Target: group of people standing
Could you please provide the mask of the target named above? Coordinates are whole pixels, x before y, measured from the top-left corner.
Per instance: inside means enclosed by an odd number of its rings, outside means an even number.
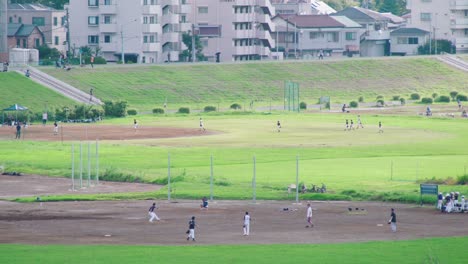
[[[463,212],[468,210],[468,204],[466,204],[465,199],[465,195],[461,195],[461,197],[459,192],[453,192],[447,193],[444,198],[442,191],[438,195],[438,200],[437,209],[442,210],[440,211],[445,213],[458,212]],[[459,198],[461,198],[460,202]]]

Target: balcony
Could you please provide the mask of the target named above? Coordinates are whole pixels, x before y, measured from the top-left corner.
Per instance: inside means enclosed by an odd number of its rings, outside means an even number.
[[[468,19],[454,19],[456,20],[451,20],[451,29],[467,29],[468,27]]]
[[[378,31],[366,31],[363,36],[365,40],[386,40],[390,39],[390,31],[386,30],[382,30]]]
[[[259,14],[258,16],[257,14],[257,21],[260,23],[265,25],[267,30],[269,30],[271,32],[275,31],[275,25],[272,21],[270,15]]]
[[[179,4],[179,0],[160,0],[160,3],[162,7],[168,6],[169,5],[174,6],[178,6]]]
[[[258,5],[263,9],[264,13],[269,15],[272,16],[275,14],[275,9],[272,5],[270,1],[271,0],[257,0],[257,5]]]
[[[157,15],[161,15],[161,9],[159,5],[144,5],[142,8],[142,14],[148,14]]]
[[[100,32],[107,33],[114,33],[118,32],[118,28],[117,24],[113,23],[111,24],[100,24],[99,27]]]
[[[142,27],[142,32],[145,33],[156,33],[160,34],[162,31],[161,25],[159,24],[143,24]]]
[[[450,3],[450,9],[453,10],[467,10],[468,8],[468,0],[451,0]]]
[[[246,14],[242,13],[244,14],[235,14],[234,21],[232,22],[250,22],[255,20],[253,14]]]
[[[180,19],[178,14],[169,13],[167,14],[163,14],[161,21],[162,26],[163,25],[170,24],[178,24]]]
[[[268,47],[275,47],[275,42],[272,37],[269,31],[260,30],[256,32],[256,37],[264,41]]]
[[[185,14],[190,14],[192,12],[192,8],[191,5],[187,4],[182,4],[184,5],[180,5],[180,12],[178,13]]]
[[[254,46],[236,46],[234,49],[234,54],[232,55],[249,55],[256,54],[256,47]]]
[[[157,52],[161,51],[161,47],[160,43],[143,43],[142,47],[142,51],[145,52]]]
[[[102,5],[98,6],[101,8],[99,8],[100,14],[116,14],[117,12],[117,5],[113,4],[115,5]]]
[[[255,35],[255,33],[253,29],[250,30],[246,29],[247,30],[235,30],[235,38],[239,39],[244,38],[253,38]]]
[[[116,43],[101,43],[100,46],[102,52],[117,52],[120,47],[119,46],[118,48]]]
[[[179,33],[177,32],[165,32],[167,33],[163,33],[163,43],[172,42],[170,43],[175,43],[179,42]]]
[[[269,48],[268,47],[260,46],[256,46],[256,54],[259,54],[261,56],[270,56],[270,52],[271,53]]]

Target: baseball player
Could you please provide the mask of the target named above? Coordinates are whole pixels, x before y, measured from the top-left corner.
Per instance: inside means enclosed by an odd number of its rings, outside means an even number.
[[[364,128],[361,121],[360,115],[358,115],[357,118],[357,127],[355,128],[359,129],[359,127]]]
[[[134,119],[134,129],[136,130],[138,127],[138,123],[136,119]]]
[[[350,125],[349,130],[354,130],[354,125],[353,120],[350,120]]]
[[[243,234],[244,236],[248,236],[250,232],[250,216],[248,212],[246,212],[244,216]]]
[[[442,207],[443,195],[441,191],[438,195],[438,200],[437,209],[441,210]]]
[[[195,227],[197,226],[195,222],[195,216],[192,216],[191,220],[189,222],[189,230],[187,231],[188,233],[187,241],[189,241],[191,238],[194,242],[195,240]]]
[[[379,133],[383,133],[384,132],[383,129],[381,121],[379,121],[379,126],[378,124],[379,128]]]
[[[149,209],[148,213],[150,217],[149,222],[153,222],[153,221],[155,218],[158,222],[160,219],[156,214],[155,212],[154,212],[156,208],[156,204],[154,202],[151,207]]]
[[[281,124],[279,120],[277,122],[277,132],[280,132],[281,126]]]
[[[392,208],[391,211],[391,217],[388,222],[388,224],[391,224],[391,228],[392,232],[396,232],[397,228],[396,221],[396,215],[394,211],[394,208]]]
[[[307,216],[307,225],[305,226],[306,228],[313,227],[314,227],[313,223],[312,222],[312,209],[310,203],[306,206],[308,206],[307,209],[306,218]]]
[[[202,118],[201,117],[199,121],[200,131],[202,130],[205,131],[206,129],[204,127],[204,123]]]
[[[56,121],[54,123],[54,128],[53,129],[54,135],[57,135],[58,133],[58,125]]]
[[[347,118],[345,124],[345,130],[344,128],[345,131],[349,130],[349,123]]]

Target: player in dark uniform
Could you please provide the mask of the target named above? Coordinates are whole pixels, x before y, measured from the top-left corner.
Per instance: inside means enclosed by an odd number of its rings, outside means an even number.
[[[191,239],[194,241],[195,241],[195,227],[197,226],[195,222],[195,216],[192,216],[191,220],[189,222],[189,230],[187,231],[188,233],[187,241]]]
[[[281,124],[279,120],[277,122],[277,131],[280,132],[281,126]]]
[[[392,232],[396,232],[397,228],[396,221],[396,215],[393,208],[391,210],[391,217],[389,221],[388,220],[388,224],[391,224],[391,228]]]

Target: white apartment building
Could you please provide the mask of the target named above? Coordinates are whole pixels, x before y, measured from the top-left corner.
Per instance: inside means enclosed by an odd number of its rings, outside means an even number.
[[[188,18],[200,29],[200,36],[202,37],[203,53],[210,60],[214,60],[216,53],[220,53],[220,61],[237,61],[267,59],[272,59],[272,54],[271,49],[275,48],[275,42],[272,34],[275,30],[275,26],[271,19],[275,12],[274,8],[271,4],[270,0],[192,0],[192,11]],[[219,37],[214,36],[210,37],[204,34],[202,28],[211,26],[219,28]]]
[[[39,4],[8,4],[8,8],[7,12],[9,25],[14,23],[36,25],[44,33],[44,42],[51,48],[55,48],[61,52],[65,53],[66,49],[66,13],[64,10],[59,10]]]
[[[431,39],[443,39],[450,40],[456,47],[458,53],[468,53],[468,0],[407,0],[407,7],[411,12],[411,17],[408,23],[408,27],[416,27],[431,32]]]
[[[1,63],[8,60],[8,53],[7,34],[8,30],[7,23],[7,0],[0,0],[0,63]]]
[[[90,46],[98,49],[103,57],[109,61],[120,61],[123,53],[126,62],[131,61],[138,63],[158,63],[166,61],[178,61],[180,52],[184,48],[182,42],[182,33],[190,30],[191,24],[187,23],[191,7],[186,0],[70,0],[69,10],[70,16],[70,43],[76,49],[82,46]]]

